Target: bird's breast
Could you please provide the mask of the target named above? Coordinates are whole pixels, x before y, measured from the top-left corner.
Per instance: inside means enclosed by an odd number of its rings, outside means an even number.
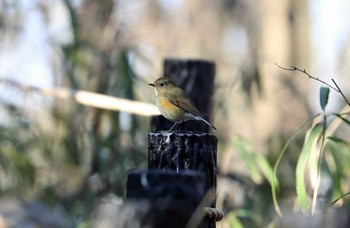
[[[177,121],[185,119],[188,119],[185,112],[183,110],[172,103],[167,99],[165,98],[159,98],[158,96],[156,103],[157,106],[162,115],[169,120],[173,121]]]

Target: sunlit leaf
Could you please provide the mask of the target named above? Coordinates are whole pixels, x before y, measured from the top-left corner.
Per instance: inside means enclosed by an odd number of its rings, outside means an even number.
[[[273,187],[277,185],[274,183],[278,181],[277,176],[277,171],[280,163],[291,142],[296,138],[296,136],[300,134],[314,119],[320,115],[321,114],[316,114],[303,123],[302,125],[292,137],[290,137],[284,146],[276,161],[275,166],[274,164],[273,170],[272,187],[271,186],[272,192],[272,198],[275,210],[280,217],[282,217],[282,213],[279,207],[277,200],[277,192],[276,194],[277,188]]]
[[[309,157],[317,142],[322,133],[324,126],[322,123],[318,123],[320,124],[315,125],[306,135],[303,147],[298,160],[296,170],[296,187],[297,197],[303,211],[306,211],[310,206],[310,202],[309,197],[306,190],[305,179],[305,172]]]

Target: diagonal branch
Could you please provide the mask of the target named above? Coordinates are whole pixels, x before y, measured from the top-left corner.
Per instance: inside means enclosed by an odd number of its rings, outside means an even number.
[[[350,106],[350,102],[349,101],[344,94],[337,84],[333,78],[332,80],[333,82],[337,88],[339,93],[341,93],[342,96],[348,105]]]
[[[286,68],[281,66],[276,63],[275,64],[275,65],[284,70],[289,71],[298,71],[305,74],[310,78],[320,82],[326,85],[334,90],[338,92],[341,92],[335,87],[334,87],[326,82],[322,80],[317,77],[315,77],[311,75],[304,69],[302,70],[294,66],[291,66],[291,68]]]
[[[325,85],[339,93],[340,93],[348,105],[350,106],[350,103],[348,99],[347,99],[342,91],[337,84],[333,78],[332,80],[335,85],[335,87],[326,82],[322,80],[317,77],[315,77],[310,74],[304,69],[303,70],[298,68],[294,66],[290,66],[292,67],[290,68],[283,67],[275,63],[275,65],[284,70],[289,71],[298,71],[306,75],[310,78],[320,82]]]

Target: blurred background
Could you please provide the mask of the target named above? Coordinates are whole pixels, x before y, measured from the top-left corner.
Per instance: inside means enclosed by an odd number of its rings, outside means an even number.
[[[270,185],[261,171],[252,174],[241,146],[251,148],[264,156],[272,167],[285,143],[310,116],[320,112],[318,93],[321,84],[300,73],[281,70],[275,63],[285,67],[296,66],[323,80],[331,83],[331,77],[335,79],[349,98],[348,78],[350,51],[350,28],[347,24],[350,2],[345,0],[217,0],[99,0],[0,0],[0,224],[13,224],[18,225],[39,222],[43,224],[54,224],[58,227],[89,227],[92,223],[91,217],[101,196],[87,187],[95,174],[106,183],[106,194],[118,203],[125,193],[125,177],[128,170],[147,168],[147,136],[150,118],[145,116],[84,106],[71,99],[60,99],[8,82],[13,80],[21,84],[38,87],[62,87],[75,90],[82,90],[154,104],[154,91],[147,84],[162,76],[164,58],[202,59],[216,62],[216,73],[212,120],[218,131],[214,132],[219,139],[218,156],[219,175],[218,184],[218,206],[227,216],[217,227],[231,227],[235,224],[250,227],[259,227],[272,223],[274,211],[271,202]],[[281,187],[279,197],[292,202],[295,197],[295,166],[305,135],[300,135],[291,144],[278,172]],[[338,93],[331,91],[328,111],[339,112],[346,104]],[[343,192],[349,191],[349,179],[344,176],[342,188]],[[344,128],[341,134],[346,138],[348,132]],[[38,213],[40,218],[33,222]]]

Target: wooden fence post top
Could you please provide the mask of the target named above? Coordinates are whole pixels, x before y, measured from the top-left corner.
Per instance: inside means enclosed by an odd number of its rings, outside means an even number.
[[[133,198],[138,196],[149,199],[151,210],[150,217],[154,219],[148,223],[155,227],[183,227],[190,224],[190,227],[216,228],[215,222],[221,219],[224,214],[216,208],[216,197],[217,145],[218,141],[216,135],[208,133],[209,126],[199,121],[188,121],[182,124],[180,128],[187,131],[166,131],[174,124],[161,116],[156,116],[151,119],[151,131],[148,135],[148,171],[128,174],[127,197]],[[209,119],[212,106],[211,101],[214,89],[215,64],[209,61],[201,60],[167,59],[164,62],[164,76],[170,77],[176,85],[185,90],[202,115]],[[165,206],[165,198],[174,202]],[[157,202],[161,202],[160,207],[154,206]],[[184,204],[180,207],[179,206],[182,199]],[[197,206],[201,209],[198,214]],[[178,193],[184,197],[178,197]],[[192,203],[192,199],[198,199]]]

